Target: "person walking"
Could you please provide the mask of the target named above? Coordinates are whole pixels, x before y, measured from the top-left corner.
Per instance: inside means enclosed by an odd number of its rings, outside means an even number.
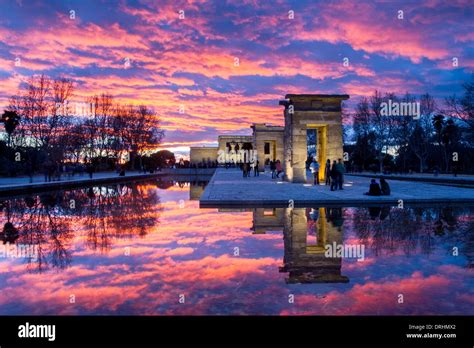
[[[259,168],[258,170],[259,165],[259,161],[257,160],[256,159],[253,163],[254,169],[254,177],[257,176],[259,176]]]
[[[320,166],[316,159],[314,157],[312,162],[309,167],[313,175],[314,181],[314,186],[319,185],[319,172]]]
[[[276,168],[276,164],[275,161],[270,161],[270,168],[272,176],[272,179],[274,179],[275,175]]]
[[[87,165],[87,171],[89,175],[90,179],[92,179],[93,178],[94,168],[93,164],[91,163]]]
[[[334,160],[330,171],[331,183],[330,187],[331,191],[333,191],[337,189],[337,187],[338,173],[336,168],[337,164],[338,163]]]
[[[345,168],[343,162],[342,164],[342,159],[338,159],[338,162],[336,166],[337,174],[337,184],[339,189],[342,190],[343,190],[343,183]]]
[[[279,176],[282,171],[282,166],[280,160],[277,160],[276,163],[276,178],[279,178]]]
[[[46,160],[43,165],[44,179],[45,183],[46,182],[50,181],[48,180],[49,176],[49,167],[50,165],[49,160]]]
[[[330,185],[331,181],[331,166],[330,159],[327,159],[325,169],[325,185]]]

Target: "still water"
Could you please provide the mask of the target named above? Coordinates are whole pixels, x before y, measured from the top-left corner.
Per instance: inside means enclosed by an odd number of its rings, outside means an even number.
[[[0,200],[0,289],[0,315],[187,315],[353,315],[357,314],[382,315],[474,314],[474,210],[473,206],[412,208],[382,207],[334,208],[316,207],[300,208],[200,209],[197,199],[207,183],[203,182],[184,183],[168,180],[86,188]],[[328,257],[327,244],[343,251]]]

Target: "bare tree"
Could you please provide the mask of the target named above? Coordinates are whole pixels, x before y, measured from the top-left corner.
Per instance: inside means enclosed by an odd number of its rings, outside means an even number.
[[[470,128],[471,134],[474,130],[474,74],[471,81],[463,84],[464,94],[463,96],[459,98],[454,95],[450,97],[446,98],[447,113],[461,120]]]
[[[139,156],[140,164],[140,169],[142,169],[142,157],[145,153],[146,150],[155,150],[160,143],[164,135],[164,131],[159,126],[159,120],[152,110],[143,105],[141,105],[134,110],[133,118],[130,118],[130,122],[128,124],[128,129],[130,138],[131,150]]]
[[[402,163],[402,171],[406,172],[406,161],[409,153],[408,148],[410,144],[410,138],[411,138],[416,121],[410,116],[401,116],[393,120],[395,128],[393,136],[394,138],[394,144],[398,149],[397,151]],[[412,95],[407,92],[404,96],[401,101],[403,103],[416,103],[416,98]]]
[[[85,103],[81,103],[87,114],[77,114],[77,103],[74,110],[69,102],[72,98],[74,89],[72,81],[64,78],[52,79],[44,75],[35,75],[28,80],[25,87],[20,90],[17,96],[11,97],[7,114],[16,114],[21,121],[14,132],[9,132],[15,146],[22,146],[32,153],[29,157],[39,159],[35,162],[44,163],[44,169],[59,165],[64,159],[73,161],[77,163],[83,161],[90,163],[101,157],[103,164],[107,164],[108,160],[121,158],[124,153],[140,158],[149,150],[154,150],[163,138],[163,131],[160,127],[159,119],[152,110],[145,106],[119,105],[110,94],[104,93],[88,98]]]
[[[430,94],[423,94],[420,99],[420,118],[415,123],[414,128],[409,139],[409,144],[410,148],[418,159],[420,168],[419,166],[420,173],[423,173],[427,159],[428,159],[431,142],[434,131],[432,120],[432,116],[437,108],[435,101]]]
[[[102,158],[110,157],[111,152],[112,132],[113,121],[112,120],[114,112],[114,102],[113,98],[110,94],[102,93],[101,95],[97,95],[92,97],[88,102],[91,104],[93,121],[97,131],[95,138],[97,155]]]
[[[73,85],[71,81],[64,78],[53,80],[44,75],[36,75],[29,79],[24,90],[20,92],[19,96],[11,98],[9,108],[16,111],[22,120],[19,131],[23,140],[23,146],[31,146],[42,149],[49,153],[51,147],[58,146],[58,140],[61,134],[64,133],[70,124],[70,118],[68,114],[67,101],[71,98],[73,91]]]
[[[396,95],[388,93],[384,96],[376,90],[370,98],[370,116],[372,128],[376,136],[375,139],[375,145],[381,173],[383,170],[383,160],[387,153],[389,146],[393,144],[393,138],[396,124],[395,124],[393,116],[385,115],[381,115],[381,104],[389,100],[396,101]]]
[[[362,99],[356,106],[353,123],[354,123],[354,131],[358,134],[366,136],[372,131],[370,123],[371,121],[371,116],[369,102],[367,98],[363,97]]]

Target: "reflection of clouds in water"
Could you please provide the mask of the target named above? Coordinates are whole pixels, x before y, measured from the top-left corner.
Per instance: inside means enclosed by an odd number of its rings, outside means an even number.
[[[145,185],[125,184],[81,189],[63,192],[44,193],[38,196],[30,196],[9,201],[1,220],[7,220],[6,224],[14,224],[19,232],[18,242],[38,246],[38,261],[29,264],[31,270],[43,271],[49,267],[58,268],[67,268],[71,262],[71,249],[80,248],[81,243],[93,250],[99,250],[103,252],[110,250],[112,241],[116,239],[147,235],[147,229],[157,223],[160,209],[159,200],[153,187]],[[77,244],[79,235],[81,240]]]
[[[452,295],[452,288],[455,280],[450,279],[445,275],[437,275],[425,276],[420,272],[416,271],[404,278],[395,277],[381,281],[356,284],[346,291],[333,290],[326,294],[325,302],[312,295],[303,295],[297,299],[294,314],[313,314],[313,308],[325,309],[321,314],[341,315],[346,314],[377,314],[386,315],[396,314],[400,315],[407,314],[428,315],[438,313],[442,310],[446,313],[473,313],[474,308],[453,308],[452,304],[454,299]],[[399,293],[404,295],[404,303],[400,305],[397,301]],[[285,310],[282,314],[292,314]]]
[[[22,242],[27,238],[41,243],[44,260],[49,261],[54,257],[69,257],[69,263],[58,272],[43,266],[42,273],[28,272],[26,265],[16,260],[1,260],[0,279],[3,295],[0,301],[1,313],[24,314],[241,314],[456,314],[474,313],[472,297],[469,293],[472,281],[465,266],[471,260],[465,244],[472,243],[467,231],[474,225],[470,208],[442,208],[390,210],[383,220],[380,213],[373,221],[368,208],[321,208],[316,222],[310,208],[301,210],[303,237],[311,230],[317,237],[323,224],[346,244],[364,243],[369,257],[363,262],[341,261],[342,273],[351,280],[347,283],[285,284],[288,274],[277,272],[284,262],[284,250],[290,246],[282,235],[285,215],[278,209],[272,218],[262,212],[262,221],[254,221],[257,217],[251,210],[243,212],[220,212],[215,209],[199,209],[198,201],[185,201],[185,208],[180,208],[179,201],[189,188],[164,192],[170,200],[160,204],[161,190],[150,184],[131,186],[94,190],[93,196],[85,190],[67,191],[63,196],[43,197],[44,205],[40,199],[25,199],[11,204],[9,214],[4,208],[0,215],[2,224],[9,220],[19,229]],[[318,271],[318,264],[307,267],[304,254],[300,263],[291,267],[305,267],[304,272]],[[460,256],[454,260],[447,252],[455,242],[460,246]],[[399,307],[395,297],[400,291],[405,295],[405,304]],[[179,304],[177,300],[180,293],[186,294],[186,305]],[[261,233],[268,226],[266,234],[253,234],[251,227],[255,225]],[[67,206],[71,198],[76,200],[76,209],[72,210]],[[295,304],[288,304],[288,293],[295,294]],[[70,294],[76,294],[76,303],[72,306],[68,301]],[[232,256],[233,247],[240,247],[240,257]],[[54,254],[53,250],[60,246],[67,255]],[[130,256],[124,254],[124,248],[130,248]],[[287,227],[296,228],[295,221]]]

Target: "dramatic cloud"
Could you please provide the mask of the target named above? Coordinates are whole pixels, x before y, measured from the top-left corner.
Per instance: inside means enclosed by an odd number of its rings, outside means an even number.
[[[75,80],[77,101],[101,92],[108,92],[124,102],[154,106],[167,132],[166,147],[183,153],[189,145],[213,143],[219,133],[250,134],[249,125],[254,122],[281,124],[283,120],[278,100],[288,93],[346,93],[351,95],[350,107],[360,97],[370,94],[376,88],[384,92],[423,94],[430,91],[437,99],[459,91],[461,83],[468,79],[473,67],[473,9],[469,1],[372,2],[280,1],[273,2],[239,1],[149,1],[97,2],[88,0],[71,4],[41,1],[21,2],[8,0],[0,3],[0,12],[9,14],[0,18],[0,107],[6,107],[8,100],[30,75],[42,73],[53,76],[64,76]],[[343,66],[343,58],[348,58],[349,65]],[[459,65],[453,67],[453,58],[457,58]]]

